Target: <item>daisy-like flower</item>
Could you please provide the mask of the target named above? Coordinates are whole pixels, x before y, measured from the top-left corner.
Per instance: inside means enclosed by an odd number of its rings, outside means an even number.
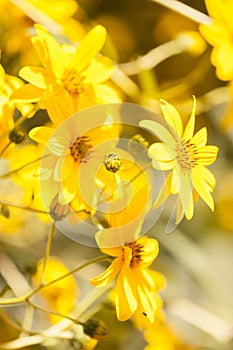
[[[209,14],[214,20],[208,24],[204,25],[200,25],[200,31],[204,37],[213,47],[211,58],[212,63],[216,68],[216,73],[219,79],[224,80],[233,80],[233,42],[232,38],[233,34],[233,26],[232,22],[233,8],[233,4],[232,0],[204,0]]]
[[[184,130],[181,117],[175,107],[163,100],[161,102],[161,108],[165,119],[169,126],[170,132],[162,125],[154,121],[147,120],[140,122],[140,126],[147,128],[155,134],[162,142],[155,143],[150,146],[147,153],[152,160],[152,165],[155,169],[159,169],[165,171],[170,171],[160,192],[154,204],[154,208],[160,206],[170,194],[177,194],[178,198],[176,223],[180,222],[185,214],[186,218],[189,220],[193,217],[194,209],[194,201],[200,196],[213,211],[214,209],[214,202],[211,193],[215,186],[215,179],[213,174],[205,166],[211,165],[215,161],[218,151],[217,146],[207,145],[207,131],[205,126],[194,135],[196,101],[194,97],[194,102],[192,112],[189,120]]]
[[[53,128],[46,127],[35,130],[36,138],[39,142],[42,142],[50,136],[40,167],[39,174],[41,182],[42,196],[46,205],[51,209],[51,205],[60,212],[60,204],[65,206],[75,200],[76,206],[83,205],[83,209],[89,211],[90,207],[94,206],[97,194],[95,179],[99,168],[103,163],[104,157],[111,148],[115,147],[118,141],[119,131],[119,127],[114,124],[109,124],[106,116],[103,112],[100,116],[97,108],[98,119],[95,114],[91,113],[88,109],[64,121],[54,132]],[[53,202],[56,197],[56,203]],[[67,211],[64,206],[65,212]]]
[[[17,101],[21,100],[33,102],[39,102],[40,107],[47,110],[53,124],[58,125],[64,120],[79,110],[90,106],[94,104],[103,103],[119,102],[120,100],[114,89],[104,83],[111,77],[114,69],[114,65],[109,58],[102,56],[97,56],[101,50],[106,40],[106,31],[103,26],[98,25],[91,30],[84,38],[76,49],[72,46],[59,44],[51,34],[43,27],[37,24],[35,26],[38,36],[32,38],[32,42],[44,67],[32,67],[28,66],[21,69],[18,75],[30,83],[13,94],[12,99]]]
[[[164,286],[165,282],[163,275],[158,272],[148,268],[157,256],[159,251],[158,243],[157,240],[142,236],[136,240],[118,247],[101,249],[102,252],[115,258],[109,267],[105,271],[95,278],[91,279],[91,284],[96,287],[104,286],[112,281],[117,275],[116,290],[116,310],[117,318],[121,321],[128,320],[135,312],[139,308],[141,308],[147,316],[149,321],[153,324],[155,312],[157,306],[155,299],[151,298],[152,293],[160,290]]]

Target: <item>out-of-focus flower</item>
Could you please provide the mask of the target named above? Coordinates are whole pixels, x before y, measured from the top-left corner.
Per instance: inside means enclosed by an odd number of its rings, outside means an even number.
[[[226,229],[231,230],[233,231],[233,218],[232,214],[233,202],[233,172],[231,171],[230,173],[225,176],[222,177],[216,192],[216,216],[218,220],[222,227]]]
[[[69,0],[65,1],[61,0],[40,0],[42,1],[34,0],[28,0],[17,4],[18,6],[6,0],[0,0],[1,42],[1,49],[5,54],[3,58],[5,63],[11,64],[12,57],[20,59],[21,66],[27,64],[37,63],[34,53],[31,46],[30,37],[30,33],[35,20],[35,18],[42,18],[43,22],[46,23],[51,19],[61,25],[65,33],[71,40],[78,41],[82,38],[85,32],[80,23],[71,17],[75,14],[78,9],[78,3],[74,0]],[[15,71],[14,67],[11,68]]]
[[[213,19],[211,23],[207,25],[200,25],[200,31],[205,38],[213,47],[211,58],[212,63],[216,68],[216,73],[218,78],[222,80],[233,80],[233,43],[232,39],[233,33],[232,17],[233,13],[233,2],[230,0],[204,0],[209,14]]]
[[[91,284],[97,287],[104,286],[112,281],[117,275],[116,290],[116,310],[117,318],[121,321],[128,320],[135,312],[139,307],[144,310],[150,322],[153,324],[155,312],[157,306],[152,297],[151,299],[151,294],[160,290],[164,286],[165,282],[163,275],[158,272],[148,268],[157,256],[159,251],[157,240],[143,236],[136,240],[118,247],[101,249],[102,252],[114,257],[114,259],[110,266],[101,274],[91,280]]]
[[[150,146],[147,153],[152,160],[152,166],[156,169],[164,171],[170,171],[160,192],[154,204],[154,208],[160,206],[170,194],[177,194],[178,198],[176,224],[180,222],[185,214],[186,218],[189,220],[193,217],[194,209],[194,201],[200,196],[213,211],[214,209],[214,203],[211,194],[215,186],[215,179],[213,174],[205,166],[211,165],[215,161],[218,151],[217,146],[207,145],[207,129],[204,127],[194,134],[196,101],[194,97],[194,102],[192,112],[189,120],[184,130],[182,120],[177,110],[172,105],[165,101],[161,100],[161,108],[165,119],[168,125],[170,132],[159,123],[152,121],[141,121],[139,125],[150,130],[164,142],[159,143],[155,143]]]
[[[78,290],[74,277],[71,275],[61,280],[56,282],[45,288],[40,291],[40,295],[47,301],[49,307],[52,311],[56,311],[64,315],[68,315],[72,310],[75,305],[77,300]],[[57,258],[53,257],[50,257],[46,264],[46,267],[44,272],[43,279],[44,283],[50,282],[68,273],[69,271],[67,267]],[[39,262],[36,274],[34,276],[34,282],[39,285],[41,276],[43,269],[43,260]],[[61,320],[60,316],[50,314],[50,319],[53,324]]]
[[[104,103],[119,102],[120,100],[115,90],[106,84],[113,72],[114,66],[109,58],[102,56],[96,57],[102,49],[106,39],[106,31],[103,26],[98,25],[91,30],[80,43],[76,50],[73,46],[61,46],[45,28],[38,24],[35,25],[38,36],[32,38],[33,44],[44,67],[25,67],[21,69],[19,75],[29,83],[13,94],[12,99],[17,100],[33,102],[39,102],[40,107],[47,110],[53,124],[58,125],[64,120],[78,111],[93,104]]]
[[[145,340],[148,342],[148,345],[143,349],[146,350],[191,350],[191,347],[183,343],[179,340],[168,326],[163,322],[157,322],[147,330],[144,333]]]

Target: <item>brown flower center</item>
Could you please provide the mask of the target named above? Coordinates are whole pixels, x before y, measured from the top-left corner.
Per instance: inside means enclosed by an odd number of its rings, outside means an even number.
[[[132,251],[132,256],[130,264],[130,267],[133,268],[137,266],[141,261],[141,255],[143,251],[143,245],[138,243],[134,241],[127,244],[125,245],[128,246]]]
[[[83,82],[85,78],[79,75],[74,67],[73,67],[65,70],[64,74],[61,80],[64,87],[71,95],[77,95],[84,91],[86,87],[84,83]]]
[[[71,145],[70,148],[70,152],[75,161],[81,161],[79,162],[85,161],[85,159],[87,155],[92,148],[93,147],[90,142],[91,142],[91,138],[87,136],[80,136],[82,137],[78,137]]]
[[[198,163],[198,153],[197,146],[189,140],[186,141],[182,139],[177,140],[176,149],[177,155],[176,157],[183,173],[186,174],[190,173],[192,169],[192,167],[195,167]]]

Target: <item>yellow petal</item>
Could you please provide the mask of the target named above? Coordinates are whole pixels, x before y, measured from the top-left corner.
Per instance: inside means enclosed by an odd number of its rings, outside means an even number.
[[[93,85],[94,95],[95,101],[98,103],[116,103],[121,102],[121,99],[119,95],[114,89],[107,85],[103,84],[99,84],[97,85]]]
[[[14,91],[11,95],[11,100],[16,103],[19,102],[19,103],[26,102],[26,103],[37,102],[39,101],[42,95],[43,91],[43,89],[41,89],[31,84],[27,84]]]
[[[183,137],[185,140],[189,140],[193,137],[195,124],[195,119],[196,103],[196,99],[194,95],[193,98],[193,106],[192,110],[191,115],[187,124],[184,132]]]
[[[105,42],[107,33],[106,34],[106,30],[103,26],[99,25],[98,25],[91,30],[89,32],[80,43],[77,49],[74,57],[70,63],[70,66],[76,67],[78,73],[82,71],[87,68],[93,58],[97,57],[96,56],[101,50]]]
[[[161,141],[165,143],[171,147],[175,148],[176,144],[176,142],[174,138],[171,134],[165,127],[158,123],[154,121],[150,120],[144,120],[140,122],[139,121],[139,126],[147,129],[156,135]]]
[[[138,303],[136,296],[135,289],[135,287],[132,287],[137,283],[132,275],[132,273],[131,269],[128,269],[126,274],[121,271],[121,272],[118,277],[117,281],[116,290],[117,293],[116,298],[116,312],[118,320],[123,321],[128,320],[136,310]]]
[[[22,68],[19,73],[19,76],[28,82],[32,84],[41,89],[46,89],[49,84],[51,84],[52,80],[51,78],[52,78],[44,68],[36,67],[32,67],[28,66]]]
[[[231,80],[233,77],[233,63],[231,59],[231,58],[233,54],[233,46],[231,42],[228,43],[219,47],[215,47],[213,51],[212,50],[211,60],[212,64],[217,67],[216,74],[219,79],[220,79],[224,81]]]
[[[112,281],[119,272],[121,268],[122,264],[122,262],[121,257],[114,259],[110,266],[102,273],[98,276],[90,280],[90,282],[93,286],[97,287],[101,287],[106,285]]]
[[[189,176],[190,175],[180,174],[179,175],[180,183],[179,194],[182,206],[185,213],[186,213],[190,205],[190,201],[192,200],[192,187],[191,180]]]
[[[56,166],[54,170],[54,180],[57,181],[62,181],[66,179],[71,173],[73,171],[74,161],[73,157],[68,153],[65,158],[61,157],[56,164]]]
[[[171,187],[171,189],[170,190],[172,194],[177,194],[179,190],[179,176],[178,172],[177,167],[175,167],[172,172]]]
[[[109,58],[101,56],[102,57],[98,57],[92,61],[88,68],[85,71],[85,83],[93,83],[91,84],[101,83],[109,79],[112,75],[114,70],[114,66],[112,62]]]
[[[183,126],[181,118],[178,112],[174,106],[170,104],[166,101],[165,100],[161,100],[161,104],[160,104],[164,117],[166,121],[172,128],[172,130],[177,132],[179,136],[181,136],[183,132]]]
[[[170,173],[166,178],[166,179],[161,189],[158,194],[156,199],[152,206],[152,208],[157,208],[162,204],[163,204],[171,192],[170,193],[171,185],[172,173]]]
[[[50,138],[52,135],[54,131],[55,130],[51,127],[50,127],[40,126],[42,127],[37,127],[30,130],[29,135],[30,138],[35,141],[39,143],[43,143],[43,144],[47,143]]]
[[[173,160],[176,156],[176,152],[165,144],[161,143],[154,143],[149,147],[148,152],[148,156],[153,159],[152,164],[152,165],[155,169],[162,170],[170,170],[174,168],[175,164]]]
[[[187,220],[191,220],[193,216],[194,212],[194,206],[193,195],[190,199],[190,200],[187,210],[186,209],[185,215]]]
[[[198,163],[199,163],[205,166],[211,165],[216,159],[218,152],[218,147],[209,145],[207,146],[205,146],[199,149],[198,150]]]
[[[204,127],[198,131],[193,137],[191,141],[191,142],[197,146],[197,148],[204,147],[206,145],[207,141],[207,131],[206,127]]]
[[[210,192],[212,192],[215,186],[215,179],[213,175],[208,169],[201,165],[197,165],[193,170],[193,177],[192,179],[194,187],[197,192],[200,196],[206,203],[211,209],[213,212],[214,210],[214,202]]]
[[[78,182],[77,175],[74,169],[73,170],[68,178],[65,179],[62,183],[62,189],[60,193],[59,192],[58,200],[60,204],[69,204],[73,199],[77,193],[78,189]]]

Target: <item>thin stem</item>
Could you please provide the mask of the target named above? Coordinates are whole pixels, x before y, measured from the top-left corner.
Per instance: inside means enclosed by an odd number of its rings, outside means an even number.
[[[76,268],[61,276],[53,280],[42,285],[40,285],[30,292],[26,294],[23,296],[12,298],[5,299],[5,300],[0,298],[0,305],[10,305],[19,304],[25,302],[31,298],[34,295],[44,288],[49,286],[73,274],[92,264],[109,259],[109,255],[102,255],[89,261]]]
[[[40,306],[40,305],[34,303],[28,300],[27,299],[27,303],[32,307],[40,311],[45,313],[50,314],[61,317],[67,319],[76,324],[84,325],[83,324],[83,323],[67,315],[62,314],[59,312],[53,310],[49,310]]]
[[[29,211],[41,214],[49,214],[45,211],[33,208],[27,207],[25,207],[11,203],[3,201],[0,201],[0,205],[6,205],[6,206],[20,209]]]
[[[14,174],[28,166],[37,162],[44,158],[48,157],[50,155],[46,155],[42,157],[40,157],[34,160],[29,162],[18,168],[12,170],[7,173],[6,173],[2,175],[0,175],[0,179],[9,177],[10,176],[13,174]]]
[[[43,263],[42,271],[40,279],[40,281],[39,285],[43,285],[44,283],[44,275],[46,267],[49,257],[51,249],[53,236],[54,235],[55,225],[53,222],[48,236],[48,238],[46,248],[46,250]]]
[[[212,20],[209,16],[195,9],[194,9],[187,5],[179,1],[175,0],[150,0],[157,3],[188,18],[200,24],[210,24]]]

